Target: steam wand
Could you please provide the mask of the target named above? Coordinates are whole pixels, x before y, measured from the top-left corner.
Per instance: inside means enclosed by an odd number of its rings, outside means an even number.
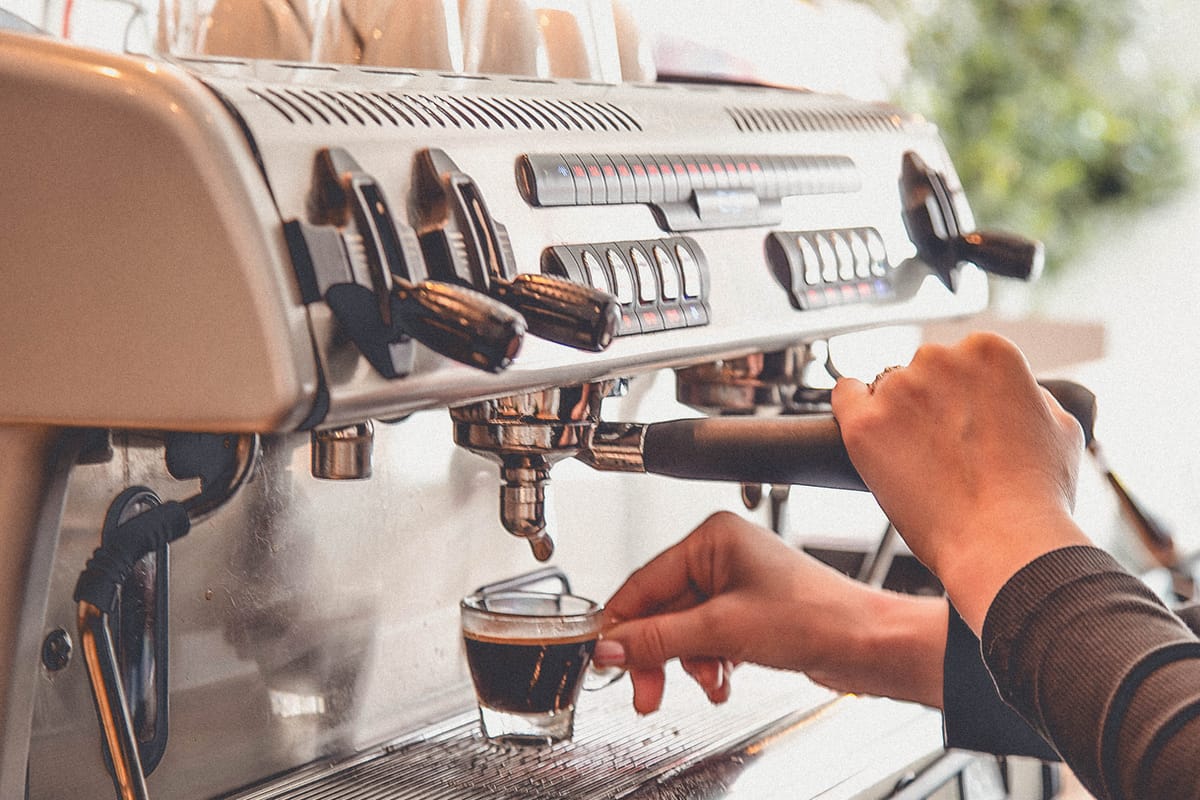
[[[863,491],[868,490],[848,456],[833,414],[816,413],[773,418],[725,417],[674,420],[648,424],[630,423],[598,423],[576,457],[598,470],[644,472],[690,479],[800,485]],[[1040,383],[1081,423],[1087,443],[1091,443],[1096,397],[1083,386],[1065,381],[1044,381]]]

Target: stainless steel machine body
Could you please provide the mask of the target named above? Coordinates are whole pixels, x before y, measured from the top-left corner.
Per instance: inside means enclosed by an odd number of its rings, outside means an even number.
[[[246,485],[169,547],[169,671],[153,678],[153,650],[126,650],[134,724],[168,727],[154,680],[167,680],[170,716],[165,748],[145,783],[153,798],[495,796],[489,789],[424,790],[410,772],[374,784],[354,770],[443,736],[476,748],[474,761],[503,765],[513,754],[494,753],[472,739],[470,683],[460,654],[456,599],[480,584],[531,570],[529,548],[504,533],[498,519],[496,465],[456,443],[448,410],[562,387],[629,384],[625,396],[603,400],[606,419],[665,419],[695,413],[675,400],[671,369],[778,351],[843,332],[978,312],[987,303],[984,273],[960,265],[952,291],[916,258],[898,188],[905,153],[917,153],[942,178],[959,225],[970,230],[970,212],[930,123],[887,106],[753,86],[603,84],[229,60],[167,62],[95,52],[32,36],[0,32],[0,218],[6,291],[0,300],[0,797],[113,797],[113,789],[76,625],[75,584],[121,491],[140,486],[164,502],[196,494],[196,483],[166,468],[171,433],[257,434],[262,448]],[[765,742],[799,741],[803,774],[787,796],[883,796],[880,787],[940,748],[936,713],[869,698],[837,698],[797,676],[746,677],[749,690],[721,742],[730,764],[746,764]],[[561,460],[544,501],[555,561],[577,591],[602,599],[628,572],[716,509],[739,503],[738,487],[593,471],[561,439],[542,447]],[[425,346],[439,339],[422,327],[371,338],[339,317],[328,289],[344,283],[389,325],[388,301],[430,278],[471,290],[472,310],[512,298],[526,276],[544,274],[587,286],[616,299],[616,335],[606,347],[572,347],[537,335],[537,309],[519,351],[479,370]],[[644,742],[714,726],[701,696],[678,683],[680,716],[636,720],[619,688],[581,715],[580,752],[617,735],[600,722],[602,712],[622,717],[623,736]],[[717,751],[693,744],[651,765],[645,778],[658,787]],[[555,795],[555,778],[575,769],[569,756],[503,796]],[[468,339],[473,317],[428,310],[426,318]],[[459,745],[420,746],[418,762],[435,764]],[[448,229],[433,224],[439,202],[462,202]],[[372,201],[349,210],[329,196],[354,190]],[[421,164],[457,196],[437,202]],[[321,161],[353,166],[322,174]]]

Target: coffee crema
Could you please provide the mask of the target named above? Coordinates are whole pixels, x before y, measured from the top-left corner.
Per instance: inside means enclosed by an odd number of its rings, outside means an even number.
[[[497,637],[464,632],[465,647],[469,666],[480,703],[495,710],[513,713],[534,713],[557,712],[573,707],[578,697],[584,674],[590,662],[596,643],[595,635],[566,638],[537,639]]]

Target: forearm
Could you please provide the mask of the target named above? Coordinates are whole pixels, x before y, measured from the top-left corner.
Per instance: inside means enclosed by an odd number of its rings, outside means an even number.
[[[864,590],[857,616],[857,630],[846,637],[847,652],[839,653],[837,675],[810,669],[809,675],[819,682],[842,690],[915,702],[937,708],[942,706],[943,657],[945,651],[948,616],[947,603],[943,598],[914,596],[879,590]]]
[[[1096,797],[1193,797],[1200,780],[1200,763],[1194,758],[1200,743],[1200,641],[1142,585],[1102,552],[1091,547],[1056,550],[1022,569],[1000,592],[988,613],[983,638],[985,659],[1005,699],[1048,738]]]

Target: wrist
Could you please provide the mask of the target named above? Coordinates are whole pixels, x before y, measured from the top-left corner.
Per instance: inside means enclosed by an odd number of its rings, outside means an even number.
[[[937,573],[962,618],[977,636],[980,632],[985,618],[993,600],[1008,580],[1022,568],[1044,554],[1067,546],[1091,543],[1067,512],[1055,510],[1040,514],[1031,514],[1022,509],[1018,513],[981,515],[976,523],[965,528],[954,539],[956,547],[942,559]]]
[[[850,637],[852,650],[847,661],[865,665],[853,691],[918,703],[937,708],[942,706],[943,665],[948,621],[948,608],[945,598],[920,596],[877,590],[865,595],[860,635]]]

